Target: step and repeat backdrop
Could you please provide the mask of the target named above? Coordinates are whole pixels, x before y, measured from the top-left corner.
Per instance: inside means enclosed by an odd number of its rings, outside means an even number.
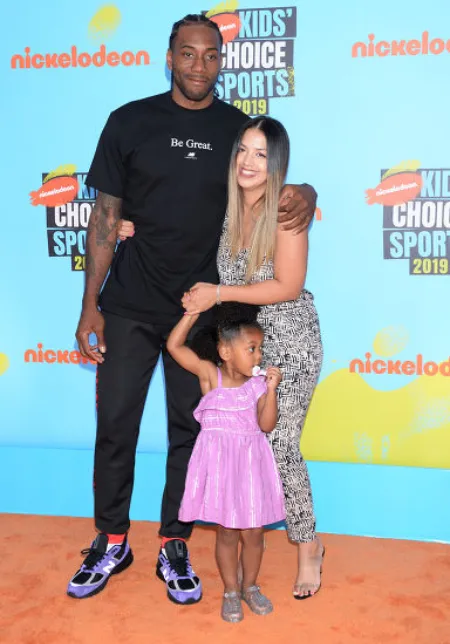
[[[289,182],[313,184],[320,195],[312,229],[307,287],[314,293],[322,324],[326,359],[301,442],[306,459],[316,460],[446,468],[450,465],[450,346],[448,329],[450,312],[450,134],[447,79],[450,68],[450,5],[433,0],[418,12],[407,0],[291,2],[233,0],[210,6],[193,0],[154,4],[144,0],[98,5],[90,0],[34,2],[19,0],[4,7],[1,45],[3,157],[0,348],[0,444],[28,447],[92,448],[95,430],[95,368],[79,354],[74,338],[83,287],[87,226],[96,195],[84,182],[100,132],[110,112],[123,103],[167,90],[171,82],[164,60],[172,23],[188,13],[205,12],[220,25],[224,37],[223,68],[217,88],[219,96],[250,115],[269,114],[283,121],[293,142]],[[139,450],[163,453],[167,447],[163,372],[159,369],[152,384],[142,426]]]

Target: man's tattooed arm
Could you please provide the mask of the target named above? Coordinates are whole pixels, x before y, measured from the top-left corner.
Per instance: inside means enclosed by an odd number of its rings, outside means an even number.
[[[99,192],[93,209],[90,218],[87,232],[86,253],[86,271],[85,288],[83,300],[83,306],[97,305],[98,296],[101,288],[111,264],[117,241],[117,223],[121,216],[122,206],[122,199],[103,193]]]

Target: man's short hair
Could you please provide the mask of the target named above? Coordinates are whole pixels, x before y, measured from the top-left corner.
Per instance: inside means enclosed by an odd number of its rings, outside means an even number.
[[[183,18],[173,24],[171,33],[169,39],[169,49],[173,50],[173,43],[177,35],[180,28],[184,26],[203,25],[215,30],[219,36],[220,44],[220,49],[223,44],[223,38],[219,28],[217,24],[213,21],[208,18],[203,14],[188,14]]]

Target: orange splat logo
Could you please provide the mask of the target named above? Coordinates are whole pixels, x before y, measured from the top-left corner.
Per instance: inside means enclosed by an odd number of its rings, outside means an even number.
[[[70,202],[74,199],[78,191],[78,181],[75,177],[67,176],[59,176],[53,178],[46,182],[36,191],[30,192],[30,201],[33,206],[43,205],[49,207],[56,207],[61,206]]]
[[[403,204],[416,198],[422,189],[423,181],[421,174],[416,172],[420,165],[420,161],[414,160],[403,162],[387,171],[383,176],[381,181],[376,188],[366,190],[366,200],[368,205],[379,204],[386,206],[394,206]]]
[[[238,0],[228,0],[228,1],[220,3],[206,13],[206,16],[218,25],[220,31],[223,39],[223,43],[226,44],[234,40],[238,36],[241,26],[239,15],[235,13],[238,7]]]

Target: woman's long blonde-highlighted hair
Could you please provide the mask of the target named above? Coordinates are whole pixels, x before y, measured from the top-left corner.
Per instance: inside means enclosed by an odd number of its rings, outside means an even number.
[[[243,192],[237,181],[236,166],[236,159],[242,139],[246,131],[250,129],[258,129],[265,135],[267,152],[267,180],[265,193],[255,205],[253,209],[257,219],[252,235],[247,264],[246,281],[250,282],[252,277],[265,261],[273,260],[275,248],[279,199],[280,191],[285,181],[289,159],[289,137],[283,125],[275,119],[265,116],[261,116],[250,120],[244,125],[234,143],[232,151],[228,177],[227,236],[227,241],[234,259],[242,248],[243,240]]]

